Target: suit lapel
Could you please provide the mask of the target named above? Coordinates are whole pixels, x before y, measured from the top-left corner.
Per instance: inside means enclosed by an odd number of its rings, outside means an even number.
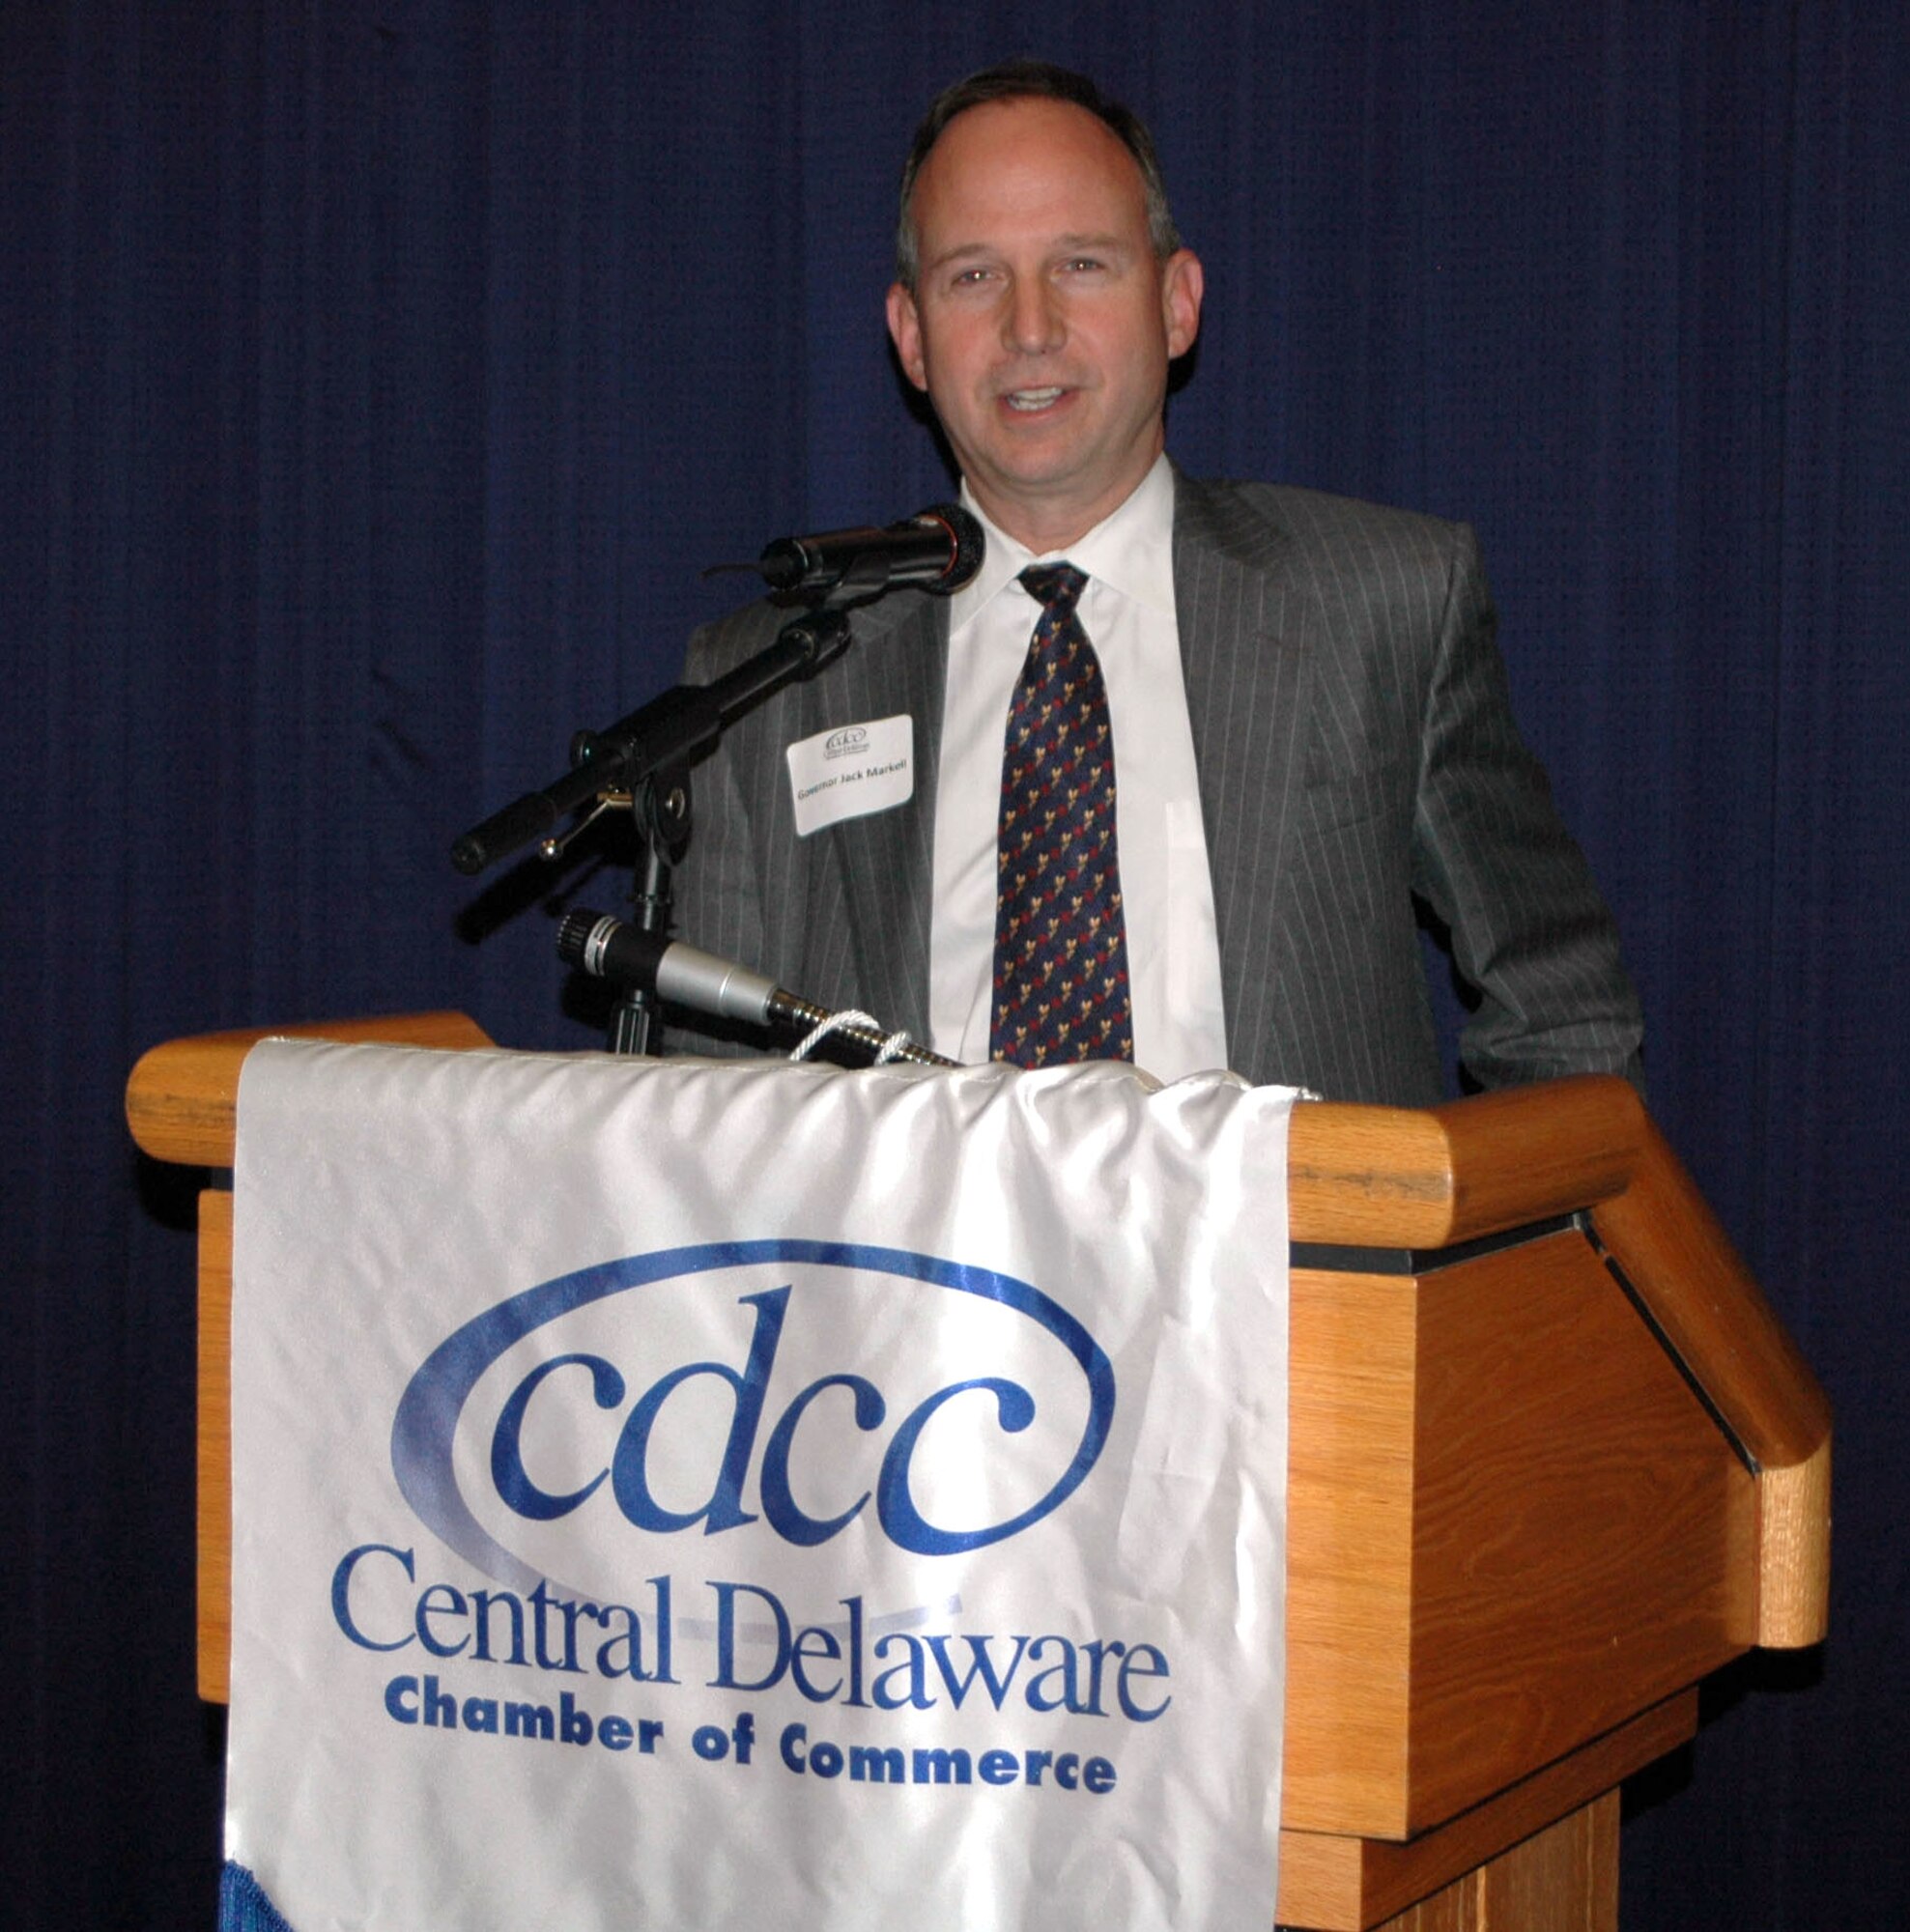
[[[812,730],[905,714],[912,719],[916,784],[910,800],[897,808],[835,825],[819,836],[830,839],[845,895],[855,981],[877,1019],[887,1026],[907,1029],[919,1041],[928,1038],[928,958],[932,888],[934,800],[945,693],[948,624],[947,600],[898,593],[857,618],[855,642],[840,664],[815,682]]]
[[[1222,485],[1203,484],[1181,475],[1177,480],[1174,560],[1177,617],[1216,916],[1230,1064],[1254,1082],[1276,1077],[1261,1061],[1271,1031],[1287,846],[1303,768],[1304,730],[1313,689],[1310,602],[1293,582],[1286,561],[1289,538]]]

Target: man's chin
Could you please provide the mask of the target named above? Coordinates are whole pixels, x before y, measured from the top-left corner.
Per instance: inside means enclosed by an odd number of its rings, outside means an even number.
[[[1090,452],[1084,449],[1075,424],[1052,419],[1013,427],[990,440],[986,447],[977,452],[978,462],[963,469],[973,478],[978,470],[1000,492],[1042,495],[1089,486],[1094,466]]]

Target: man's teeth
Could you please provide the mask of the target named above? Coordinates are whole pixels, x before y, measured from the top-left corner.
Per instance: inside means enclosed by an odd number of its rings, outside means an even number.
[[[1046,407],[1056,401],[1063,392],[1061,384],[1046,387],[1022,389],[1010,392],[1007,399],[1011,408],[1021,411],[1036,411]]]

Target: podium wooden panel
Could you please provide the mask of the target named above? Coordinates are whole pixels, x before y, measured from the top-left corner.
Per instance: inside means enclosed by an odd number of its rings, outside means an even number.
[[[1288,1677],[1279,1921],[1327,1932],[1616,1928],[1618,1782],[1694,1733],[1698,1680],[1752,1645],[1802,1646],[1821,1639],[1827,1619],[1830,1418],[1823,1393],[1699,1195],[1623,1082],[1583,1078],[1478,1097],[1424,1112],[1307,1102],[1295,1111],[1291,1139],[1292,1327]],[[199,1692],[224,1698],[228,1644],[230,1196],[215,1187],[201,1197]],[[128,1116],[141,1148],[161,1160],[228,1168],[239,1069],[259,1031],[174,1041],[145,1056],[128,1085]],[[272,1030],[445,1048],[489,1043],[462,1015],[431,1014]]]

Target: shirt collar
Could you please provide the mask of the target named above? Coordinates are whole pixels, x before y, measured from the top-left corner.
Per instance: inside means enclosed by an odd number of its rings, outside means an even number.
[[[1092,578],[1142,605],[1171,617],[1175,611],[1172,567],[1175,473],[1164,452],[1126,499],[1089,532],[1067,549],[1037,558],[1022,543],[999,529],[975,501],[964,479],[960,499],[982,523],[985,538],[984,562],[975,578],[951,599],[950,629],[958,629],[979,614],[1030,562],[1069,560]]]

